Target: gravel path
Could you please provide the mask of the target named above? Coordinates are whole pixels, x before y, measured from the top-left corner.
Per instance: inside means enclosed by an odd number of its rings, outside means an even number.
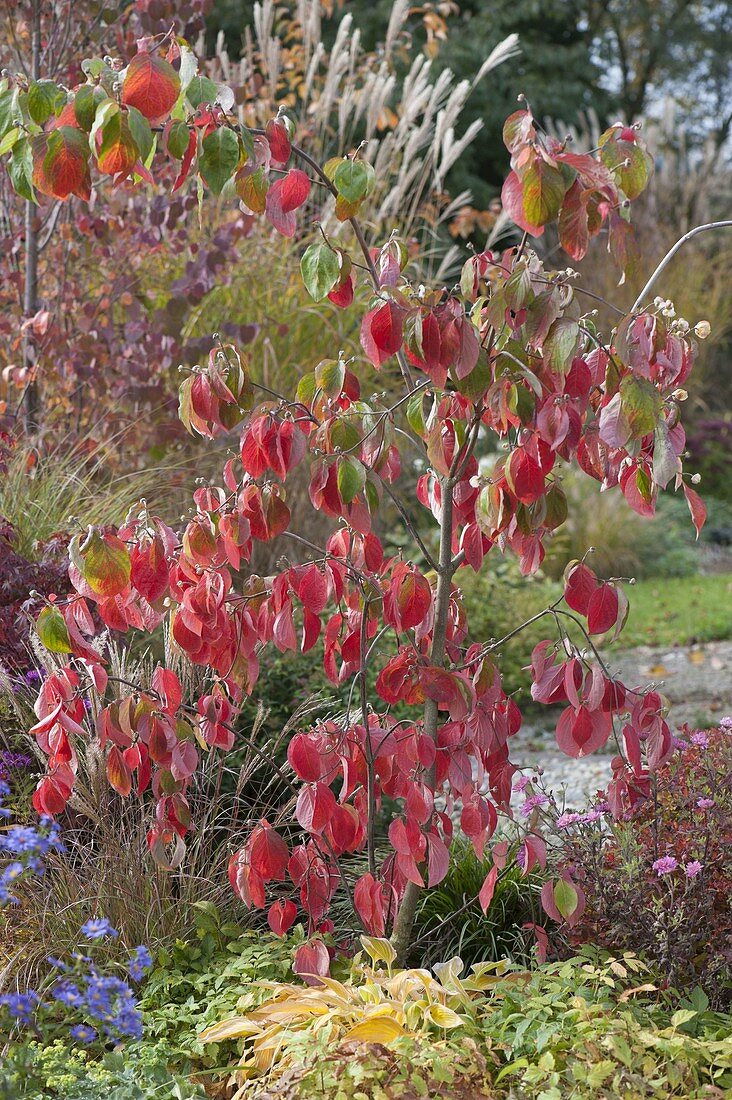
[[[619,655],[610,661],[610,666],[630,687],[652,682],[671,702],[670,722],[673,730],[686,721],[693,726],[712,725],[726,714],[732,714],[732,642],[717,642],[673,649],[644,646]],[[542,768],[545,783],[561,804],[563,789],[566,806],[574,808],[581,807],[596,790],[605,786],[611,774],[610,761],[613,752],[596,754],[579,760],[570,759],[556,749],[552,720],[545,724],[527,724],[512,741],[511,759],[521,766]]]

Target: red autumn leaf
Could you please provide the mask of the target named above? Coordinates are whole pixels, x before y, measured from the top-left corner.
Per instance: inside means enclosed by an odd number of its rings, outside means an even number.
[[[244,903],[249,908],[253,907],[261,909],[265,907],[265,893],[263,880],[259,874],[249,865],[245,848],[241,849],[230,858],[228,866],[228,876],[233,891]]]
[[[169,570],[164,542],[158,534],[143,543],[134,546],[130,552],[131,568],[130,581],[132,585],[148,602],[153,603],[159,599],[167,592],[169,585]]]
[[[700,496],[684,482],[683,487],[684,492],[687,503],[698,538],[706,520],[707,516],[707,508]]]
[[[559,216],[558,225],[561,246],[574,260],[579,261],[585,256],[589,242],[588,216],[586,202],[581,185],[576,180],[566,193]]]
[[[285,164],[291,155],[291,144],[287,128],[284,122],[277,119],[271,119],[266,125],[265,132],[266,138],[269,145],[272,161],[279,164]]]
[[[401,564],[394,570],[393,579],[384,597],[384,621],[401,633],[409,629],[420,625],[424,620],[431,606],[432,592],[429,582],[416,568]]]
[[[279,201],[283,213],[288,213],[295,210],[304,204],[310,192],[310,180],[306,173],[298,169],[291,169],[272,189],[280,186]]]
[[[322,984],[318,981],[319,976],[325,977],[329,975],[330,965],[330,956],[327,948],[322,940],[315,940],[304,944],[297,948],[294,955],[293,970],[307,985],[318,986]]]
[[[64,200],[72,194],[88,202],[91,194],[91,180],[89,166],[90,149],[87,136],[79,130],[70,126],[62,126],[47,134],[43,134],[34,139],[32,147],[33,163],[33,183],[38,191],[58,200]]]
[[[178,676],[171,670],[158,666],[152,676],[151,683],[153,690],[159,695],[162,707],[167,714],[174,715],[177,711],[182,701],[182,687]]]
[[[488,873],[484,881],[478,896],[479,903],[484,914],[486,914],[491,903],[494,893],[499,871],[498,866],[494,865]]]
[[[362,921],[367,932],[371,935],[383,937],[385,933],[386,919],[386,912],[382,885],[368,872],[360,877],[354,888],[354,905]]]
[[[590,599],[587,611],[588,629],[590,634],[603,634],[614,626],[618,618],[619,608],[618,594],[614,585],[609,583],[603,583],[595,591]]]
[[[261,824],[254,829],[246,846],[249,864],[262,878],[265,883],[271,880],[283,881],[290,853],[286,843],[279,833],[265,822]]]
[[[295,810],[295,816],[303,829],[314,834],[322,833],[336,807],[336,801],[332,791],[327,785],[321,782],[317,782],[303,788],[298,797]]]
[[[505,467],[505,477],[511,491],[518,500],[525,504],[529,504],[539,499],[543,494],[545,489],[544,474],[538,461],[522,447],[518,447],[511,453]]]
[[[178,74],[170,63],[158,55],[145,52],[140,52],[131,60],[123,83],[121,100],[124,105],[134,107],[153,125],[159,125],[167,118],[178,97],[180,89],[180,79]]]
[[[352,304],[354,297],[354,283],[352,274],[350,272],[341,284],[328,293],[327,298],[335,305],[340,308],[346,308]]]
[[[106,775],[111,786],[123,797],[127,797],[131,794],[132,780],[131,771],[122,754],[116,746],[112,746],[109,751],[106,762]]]
[[[576,561],[569,563],[564,574],[564,599],[568,606],[582,615],[586,615],[589,607],[590,601],[600,584],[594,571],[583,563]]]
[[[601,710],[591,711],[584,705],[577,710],[570,706],[563,711],[556,728],[556,739],[560,750],[570,757],[577,758],[591,754],[606,744],[612,729],[612,718],[610,713]]]
[[[403,331],[403,313],[393,301],[387,301],[382,305],[366,313],[362,320],[360,336],[361,344],[366,354],[377,369],[401,348]]]
[[[284,937],[292,926],[297,916],[297,908],[294,902],[288,899],[275,902],[269,909],[267,918],[269,926],[273,933],[280,937]]]
[[[293,737],[288,746],[287,755],[288,761],[299,778],[307,783],[313,783],[322,779],[325,771],[324,762],[320,751],[311,736],[305,732],[300,732]]]

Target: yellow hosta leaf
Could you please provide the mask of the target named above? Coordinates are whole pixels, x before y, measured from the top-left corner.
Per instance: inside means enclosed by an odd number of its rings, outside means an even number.
[[[261,1029],[258,1024],[245,1017],[235,1017],[206,1028],[199,1036],[201,1042],[221,1042],[229,1039],[260,1034]]]
[[[364,949],[371,958],[373,962],[383,961],[389,966],[396,960],[396,952],[390,941],[386,939],[373,937],[362,935],[360,941]]]
[[[379,1016],[372,1019],[365,1020],[351,1028],[343,1037],[343,1042],[352,1041],[387,1044],[406,1034],[405,1030],[393,1017]]]
[[[445,1005],[437,1004],[433,1004],[428,1007],[426,1014],[432,1023],[441,1028],[448,1029],[454,1028],[462,1026],[465,1022],[460,1015]]]

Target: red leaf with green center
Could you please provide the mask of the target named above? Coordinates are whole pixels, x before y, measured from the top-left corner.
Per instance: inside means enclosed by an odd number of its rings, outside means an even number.
[[[47,134],[39,135],[33,142],[33,182],[38,191],[59,200],[64,200],[72,194],[88,202],[91,192],[91,181],[88,161],[90,153],[88,138],[79,130],[70,126],[62,126]]]
[[[70,555],[92,592],[106,599],[121,593],[128,587],[131,574],[131,560],[125,544],[116,536],[108,534],[102,535],[94,528],[83,544],[79,546],[73,540],[70,549]]]
[[[127,797],[131,794],[132,780],[132,773],[121,752],[116,746],[112,746],[107,757],[106,766],[107,779],[112,787],[123,797]]]
[[[178,74],[170,63],[157,55],[144,52],[136,55],[129,64],[122,88],[122,103],[126,106],[133,106],[153,125],[158,125],[166,119],[177,100],[180,90],[180,79]]]

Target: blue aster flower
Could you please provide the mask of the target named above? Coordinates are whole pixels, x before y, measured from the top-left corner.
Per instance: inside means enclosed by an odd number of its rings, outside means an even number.
[[[94,940],[109,937],[113,938],[118,936],[117,930],[113,928],[110,921],[106,918],[98,918],[87,921],[81,928],[81,932],[87,939]]]
[[[127,969],[130,976],[134,981],[139,982],[142,978],[147,970],[151,968],[153,961],[149,950],[145,945],[140,945],[134,949],[127,965]]]
[[[70,1027],[70,1035],[79,1042],[86,1044],[92,1043],[97,1039],[98,1035],[97,1031],[89,1025],[81,1024]]]

